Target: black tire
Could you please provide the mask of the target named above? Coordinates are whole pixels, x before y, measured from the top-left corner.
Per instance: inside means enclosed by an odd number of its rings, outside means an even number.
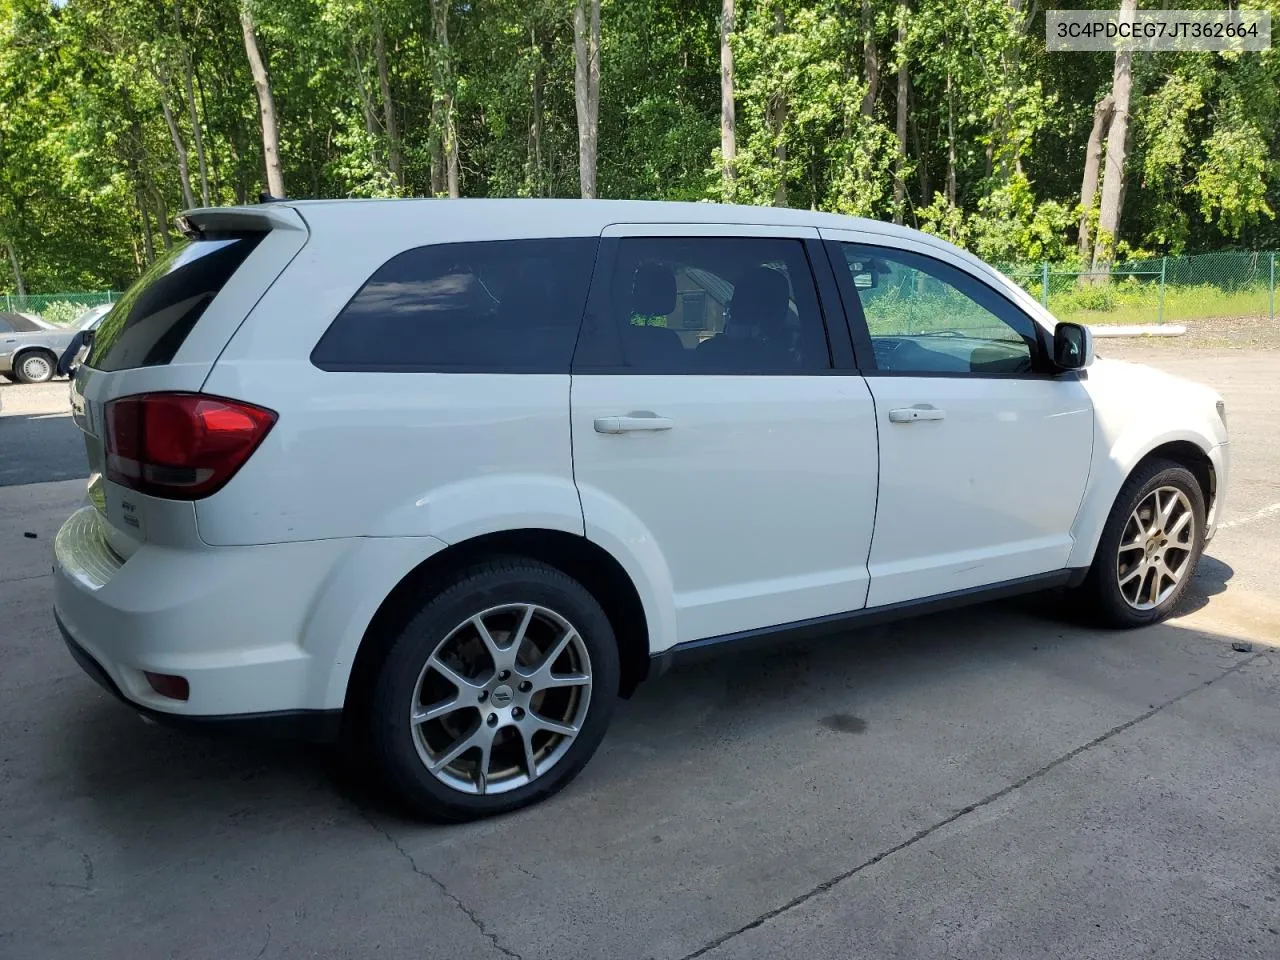
[[[1121,628],[1139,627],[1163,620],[1174,610],[1187,590],[1204,547],[1206,512],[1203,492],[1197,479],[1187,468],[1167,460],[1155,460],[1139,468],[1124,483],[1106,522],[1090,570],[1080,591],[1096,618],[1105,625]],[[1131,516],[1153,491],[1169,487],[1175,488],[1187,497],[1192,513],[1193,539],[1185,567],[1176,586],[1151,609],[1139,609],[1129,602],[1121,591],[1118,552]]]
[[[43,350],[29,350],[17,356],[14,360],[13,370],[15,379],[19,382],[28,384],[35,383],[42,383],[51,380],[56,372],[57,358]]]
[[[616,703],[619,680],[619,650],[609,620],[597,601],[581,584],[549,565],[519,557],[497,559],[471,566],[444,583],[392,642],[374,680],[368,707],[368,732],[373,758],[394,794],[415,814],[437,821],[459,822],[508,812],[543,800],[568,784],[590,759],[604,736]],[[589,660],[591,682],[586,709],[579,732],[552,767],[528,783],[501,793],[468,793],[450,786],[430,771],[421,755],[408,713],[418,698],[418,684],[427,662],[454,630],[479,613],[506,604],[534,604],[550,610],[572,624],[581,638]]]

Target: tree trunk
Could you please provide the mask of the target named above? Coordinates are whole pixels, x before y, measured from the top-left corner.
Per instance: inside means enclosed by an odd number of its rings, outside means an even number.
[[[169,229],[170,219],[167,207],[162,194],[153,182],[151,182],[149,192],[155,202],[158,222],[157,224],[163,246],[168,251],[172,246],[172,240]]]
[[[398,186],[404,187],[403,163],[397,118],[390,83],[384,31],[381,18],[375,15],[374,23],[375,31],[375,52],[388,146],[388,166]]]
[[[546,76],[546,59],[538,39],[536,24],[530,27],[531,49],[535,60],[532,81],[532,116],[531,120],[527,178],[530,192],[534,196],[543,196],[542,181],[544,121],[544,108],[543,101]]]
[[[378,127],[372,98],[365,81],[365,73],[360,58],[358,45],[353,38],[350,45],[354,77],[359,91],[365,130],[373,144],[372,151],[375,161],[379,160],[377,147]]]
[[[183,35],[181,13],[181,0],[174,0],[173,9],[173,17],[176,33],[182,50],[184,89],[189,116],[193,132],[193,141],[197,157],[200,180],[202,206],[210,206],[209,176],[203,137],[197,106],[193,80],[193,66],[191,54]]]
[[[734,71],[733,49],[730,40],[735,28],[735,0],[722,0],[722,9],[720,39],[721,73],[721,133],[722,173],[727,199],[733,199],[734,190],[736,153]]]
[[[579,146],[579,171],[580,191],[583,199],[593,199],[597,197],[596,182],[600,56],[600,0],[575,0],[574,14],[575,88],[575,103],[577,118]],[[588,4],[590,8],[590,23],[588,32]]]
[[[949,206],[954,208],[956,204],[956,152],[952,84],[952,77],[949,69],[946,78],[947,118],[947,143],[948,147],[946,177],[946,195]]]
[[[1097,193],[1103,146],[1104,133],[1111,123],[1114,110],[1114,97],[1109,91],[1096,105],[1093,116],[1093,122],[1087,144],[1084,170],[1080,197],[1081,215],[1078,232],[1078,248],[1081,258],[1089,257],[1092,251],[1090,228],[1090,221]]]
[[[429,140],[431,174],[431,192],[433,196],[440,196],[446,190],[443,153],[443,129],[444,125],[443,108],[443,98],[437,93],[432,94],[430,108],[430,121],[431,129]]]
[[[193,140],[198,162],[202,206],[210,206],[210,184],[208,166],[204,144],[204,140],[195,97],[191,61],[188,53],[184,58],[184,86],[193,132]]]
[[[907,18],[909,14],[909,4],[904,0],[899,9],[898,38],[898,56],[896,118],[897,156],[894,180],[894,222],[902,225],[905,205],[905,173],[907,158],[907,131],[909,78],[906,48],[907,38]]]
[[[1116,52],[1112,92],[1114,107],[1108,130],[1098,228],[1093,250],[1092,267],[1094,271],[1109,270],[1114,255],[1122,203],[1127,144],[1130,96],[1132,88],[1132,50],[1123,49]],[[1131,25],[1135,19],[1137,0],[1121,0],[1119,21]]]
[[[189,164],[186,147],[179,128],[168,103],[167,93],[168,83],[167,75],[162,65],[157,65],[152,72],[160,89],[160,104],[176,155],[184,206],[187,210],[197,206],[191,190]]]
[[[26,297],[26,292],[24,278],[22,273],[16,248],[12,243],[8,243],[6,246],[12,269],[15,282],[16,292],[19,297]]]
[[[864,76],[867,86],[861,106],[861,114],[867,117],[872,116],[878,94],[879,74],[878,57],[874,33],[874,13],[871,0],[862,0],[861,13],[861,22],[863,35],[864,67]]]
[[[774,141],[774,157],[779,176],[773,201],[773,206],[782,207],[787,206],[788,198],[787,171],[787,145],[785,137],[785,129],[788,113],[788,103],[784,91],[777,91],[770,102],[770,126]],[[774,32],[775,37],[780,36],[786,32],[785,12],[780,4],[775,9]]]
[[[438,130],[443,167],[443,178],[450,197],[455,198],[460,197],[459,168],[459,156],[454,113],[453,79],[451,57],[448,35],[448,0],[431,0],[433,27],[435,42],[435,84],[437,88],[436,99],[438,110]]]
[[[932,199],[928,160],[923,147],[923,140],[920,130],[920,120],[918,116],[912,120],[910,125],[916,160],[920,194],[919,204],[928,204]],[[910,97],[909,89],[909,99],[914,102],[914,97]],[[911,112],[909,104],[908,113],[910,117]]]
[[[145,261],[145,265],[149,266],[155,259],[155,249],[150,217],[145,200],[144,192],[140,184],[135,184],[135,200],[142,224],[143,238],[143,249]]]
[[[247,0],[242,0],[240,16],[245,47],[259,103],[264,161],[267,177],[268,191],[273,197],[285,197],[285,189],[279,153],[279,138],[277,117],[268,74],[257,43],[253,18]]]
[[[214,148],[215,144],[212,127],[209,127],[210,147],[207,154],[211,193],[211,197],[218,197],[221,193],[221,186],[217,152]],[[188,60],[191,64],[191,72],[194,83],[195,97],[199,107],[199,114],[204,117],[207,125],[209,115],[203,82],[200,73],[198,60]]]

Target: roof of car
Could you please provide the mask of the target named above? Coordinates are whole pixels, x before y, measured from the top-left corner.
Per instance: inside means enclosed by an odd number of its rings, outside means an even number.
[[[434,235],[443,226],[465,226],[468,234],[484,233],[495,237],[596,235],[611,224],[696,223],[822,227],[859,230],[888,237],[921,238],[921,233],[898,225],[842,215],[782,207],[733,205],[697,202],[512,198],[421,199],[351,199],[283,200],[234,208],[209,208],[188,213],[196,218],[239,213],[270,217],[280,209],[295,209],[311,228],[357,229],[365,227]]]
[[[614,223],[724,223],[758,225],[794,225],[866,230],[906,236],[915,232],[896,225],[835,214],[781,207],[668,201],[507,198],[424,199],[285,200],[280,203],[296,208],[308,219],[317,216],[399,218],[412,219],[455,212],[474,217],[491,217],[509,227],[511,220],[525,219],[546,226],[551,218],[560,225],[594,233]]]
[[[857,231],[875,240],[910,242],[947,253],[1001,284],[1009,294],[1035,315],[1041,312],[1039,303],[972,254],[940,238],[899,225],[844,215],[782,207],[734,205],[697,202],[515,198],[276,200],[261,204],[189,211],[182,216],[210,230],[233,226],[236,220],[251,219],[277,228],[304,229],[349,249],[356,247],[387,256],[393,251],[431,243],[597,236],[612,224],[727,224],[764,227],[807,227]]]

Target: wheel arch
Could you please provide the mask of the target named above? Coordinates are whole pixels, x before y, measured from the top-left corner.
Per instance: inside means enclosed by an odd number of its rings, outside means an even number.
[[[1211,516],[1218,493],[1218,475],[1209,451],[1213,445],[1195,434],[1184,433],[1162,438],[1145,449],[1121,457],[1115,449],[1093,480],[1091,489],[1079,514],[1074,533],[1075,543],[1067,565],[1073,568],[1086,568],[1091,565],[1104,527],[1124,483],[1137,471],[1155,460],[1166,460],[1188,468],[1196,478],[1203,495],[1207,515]]]
[[[1178,440],[1161,444],[1144,455],[1133,467],[1126,476],[1127,477],[1154,460],[1165,460],[1184,466],[1195,476],[1203,494],[1206,516],[1211,510],[1217,495],[1217,475],[1212,461],[1207,452],[1195,443],[1185,440]]]
[[[638,589],[619,561],[606,550],[583,536],[550,529],[517,529],[479,535],[451,545],[429,556],[401,578],[381,603],[366,628],[354,658],[347,683],[344,707],[352,717],[361,717],[379,665],[388,647],[441,581],[458,569],[501,556],[518,556],[546,563],[580,582],[601,604],[612,625],[618,645],[621,671],[620,694],[627,698],[648,674],[650,651],[648,620]]]

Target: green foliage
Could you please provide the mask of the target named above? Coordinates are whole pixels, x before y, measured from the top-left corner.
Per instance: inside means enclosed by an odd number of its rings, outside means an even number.
[[[1048,55],[1043,47],[1044,10],[997,0],[871,0],[870,33],[879,69],[878,89],[869,101],[861,0],[736,0],[737,178],[721,177],[719,0],[603,0],[598,180],[601,196],[789,205],[906,222],[1003,262],[1068,261],[1074,256],[1081,174],[1094,104],[1110,88],[1113,57],[1107,54]],[[259,110],[242,37],[238,0],[0,0],[0,290],[41,291],[125,286],[179,241],[171,221],[191,197],[214,205],[253,202],[265,181]],[[448,2],[448,48],[433,34],[431,0],[252,0],[252,11],[278,114],[284,181],[291,197],[422,196],[441,191],[442,98],[452,98],[464,196],[575,196],[578,190],[572,10],[569,0]],[[1258,54],[1143,53],[1135,57],[1132,148],[1117,246],[1120,255],[1280,244],[1274,212],[1280,199],[1280,70],[1270,51]],[[909,72],[906,157],[900,160],[896,126],[897,69]],[[895,210],[895,177],[900,175],[905,201]]]
[[[1250,121],[1238,119],[1233,123],[1219,125],[1205,142],[1206,162],[1198,170],[1190,190],[1199,198],[1201,212],[1206,218],[1214,221],[1223,234],[1234,239],[1239,238],[1244,228],[1264,217],[1271,218],[1274,214],[1266,199],[1267,188],[1275,162],[1269,156],[1269,147],[1256,127]]]
[[[1116,284],[1108,283],[1085,284],[1075,287],[1071,292],[1051,298],[1051,305],[1054,310],[1073,315],[1083,311],[1112,311],[1120,300]]]
[[[78,303],[67,300],[58,300],[47,303],[39,313],[46,321],[64,325],[72,322],[85,311],[85,307]]]

